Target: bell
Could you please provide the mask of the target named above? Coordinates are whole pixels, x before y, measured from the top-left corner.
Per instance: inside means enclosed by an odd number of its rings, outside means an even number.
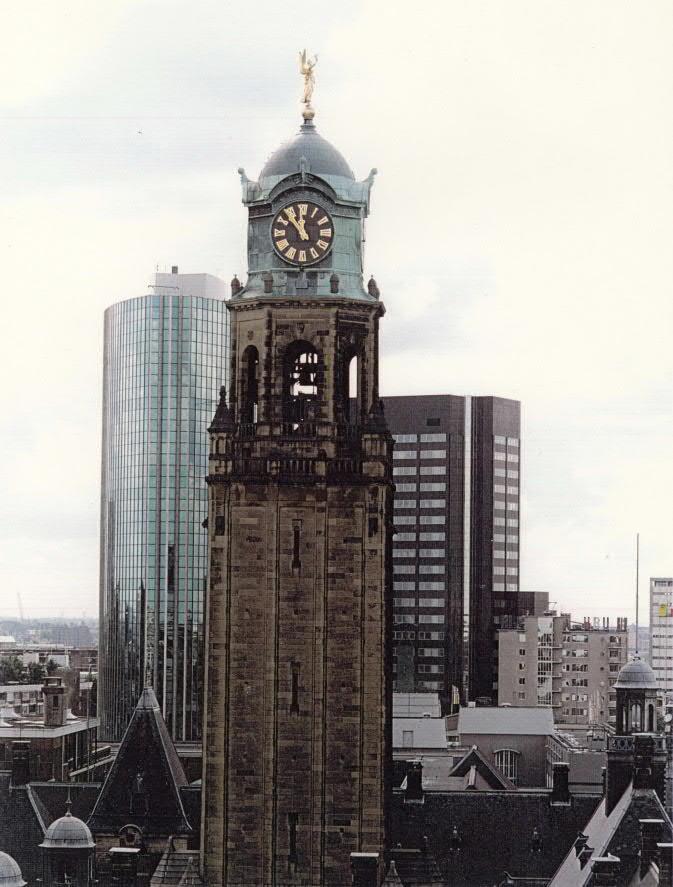
[[[304,385],[313,385],[313,368],[306,366],[301,366],[299,373],[299,384]]]

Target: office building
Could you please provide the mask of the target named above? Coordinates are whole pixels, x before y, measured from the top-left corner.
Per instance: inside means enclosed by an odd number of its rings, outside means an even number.
[[[176,267],[172,274],[157,273],[150,294],[118,303],[105,311],[101,523],[99,708],[102,738],[119,741],[145,684],[153,686],[172,737],[182,740],[198,739],[201,733],[203,684],[204,598],[207,569],[207,534],[202,525],[207,513],[208,423],[216,406],[219,387],[226,382],[228,367],[228,325],[223,282],[207,274],[179,274]]]
[[[520,403],[496,397],[466,397],[451,395],[389,397],[385,399],[386,417],[395,440],[393,473],[395,482],[393,560],[395,687],[398,692],[438,691],[446,703],[497,697],[497,629],[516,625],[519,579]]]
[[[659,686],[672,703],[673,701],[673,578],[650,578],[650,664],[656,676]]]
[[[574,622],[568,614],[521,617],[517,628],[498,631],[498,705],[553,707],[555,721],[568,725],[615,724],[616,712],[616,696],[613,688],[620,670],[628,658],[626,620],[618,617],[616,626],[612,626],[607,618]]]

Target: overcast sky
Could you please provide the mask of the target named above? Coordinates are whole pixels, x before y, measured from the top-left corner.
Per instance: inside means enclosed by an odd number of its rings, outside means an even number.
[[[375,274],[388,310],[382,326],[382,394],[447,393],[491,394],[522,400],[522,589],[548,589],[554,602],[577,615],[634,615],[635,533],[641,532],[641,589],[645,598],[649,575],[673,575],[673,361],[672,334],[673,228],[673,5],[667,0],[527,0],[304,2],[168,0],[30,0],[3,8],[3,51],[0,55],[0,241],[3,291],[0,498],[0,616],[18,613],[17,591],[28,615],[96,615],[98,603],[98,547],[103,309],[114,302],[145,293],[155,267],[230,276],[245,273],[245,220],[236,168],[255,178],[267,155],[298,128],[300,90],[296,52],[304,46],[319,55],[314,101],[318,130],[337,145],[361,179],[378,166],[368,230],[366,272]]]

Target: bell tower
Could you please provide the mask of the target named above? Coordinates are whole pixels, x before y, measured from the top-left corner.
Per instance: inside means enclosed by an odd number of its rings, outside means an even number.
[[[351,853],[377,854],[382,874],[391,750],[391,632],[392,444],[378,391],[378,324],[384,311],[375,282],[362,285],[364,226],[374,172],[358,183],[342,155],[316,132],[311,104],[313,63],[303,55],[305,119],[297,136],[277,149],[254,182],[240,169],[244,204],[248,209],[248,277],[245,286],[232,280],[231,317],[231,387],[222,396],[210,429],[209,496],[209,569],[202,837],[204,878],[212,885],[351,885]]]

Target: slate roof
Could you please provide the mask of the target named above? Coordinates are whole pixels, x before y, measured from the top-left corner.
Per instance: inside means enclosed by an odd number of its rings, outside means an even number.
[[[601,801],[590,821],[581,831],[587,838],[587,847],[593,850],[592,856],[583,868],[575,851],[572,847],[551,882],[550,887],[581,887],[591,882],[592,874],[591,858],[606,857],[610,854],[620,859],[617,887],[623,887],[630,884],[639,862],[641,819],[660,819],[664,822],[662,835],[659,840],[663,843],[672,841],[673,827],[654,789],[634,789],[632,783],[626,790],[609,815],[606,815],[605,800]]]
[[[393,795],[390,823],[391,847],[423,849],[427,837],[427,852],[434,858],[445,881],[453,887],[481,887],[502,882],[505,871],[514,877],[552,877],[579,833],[593,814],[599,799],[589,795],[574,795],[569,805],[550,805],[550,790],[524,791],[426,792],[422,803],[405,803],[403,791],[396,790]],[[459,850],[450,848],[454,826],[462,842]],[[540,850],[533,850],[531,840],[535,829],[541,837]]]
[[[187,779],[163,718],[154,691],[145,687],[125,732],[117,755],[87,823],[94,834],[117,834],[120,828],[129,823],[133,823],[142,829],[146,835],[158,836],[176,834],[188,834],[192,832],[182,800],[181,789],[187,786]]]
[[[150,887],[202,887],[203,883],[198,873],[199,850],[179,851],[174,848],[173,843],[170,839],[168,845],[158,864],[150,881]]]
[[[491,707],[472,707],[460,708],[457,731],[459,735],[468,734],[536,735],[550,735],[554,733],[554,726],[552,708],[534,707],[500,706]]]
[[[10,787],[11,773],[3,770],[0,774],[0,848],[11,855],[17,862],[27,882],[32,883],[43,876],[41,851],[37,848],[42,843],[47,828],[65,813],[69,792],[71,799],[72,814],[83,820],[88,818],[100,788],[100,784],[64,783],[31,783],[27,785]]]
[[[496,768],[482,755],[477,746],[473,746],[462,759],[453,768],[449,774],[449,778],[460,777],[467,781],[465,789],[473,788],[478,789],[483,787],[482,783],[494,790],[516,791],[516,786]],[[480,781],[475,783],[474,774],[480,776]]]

